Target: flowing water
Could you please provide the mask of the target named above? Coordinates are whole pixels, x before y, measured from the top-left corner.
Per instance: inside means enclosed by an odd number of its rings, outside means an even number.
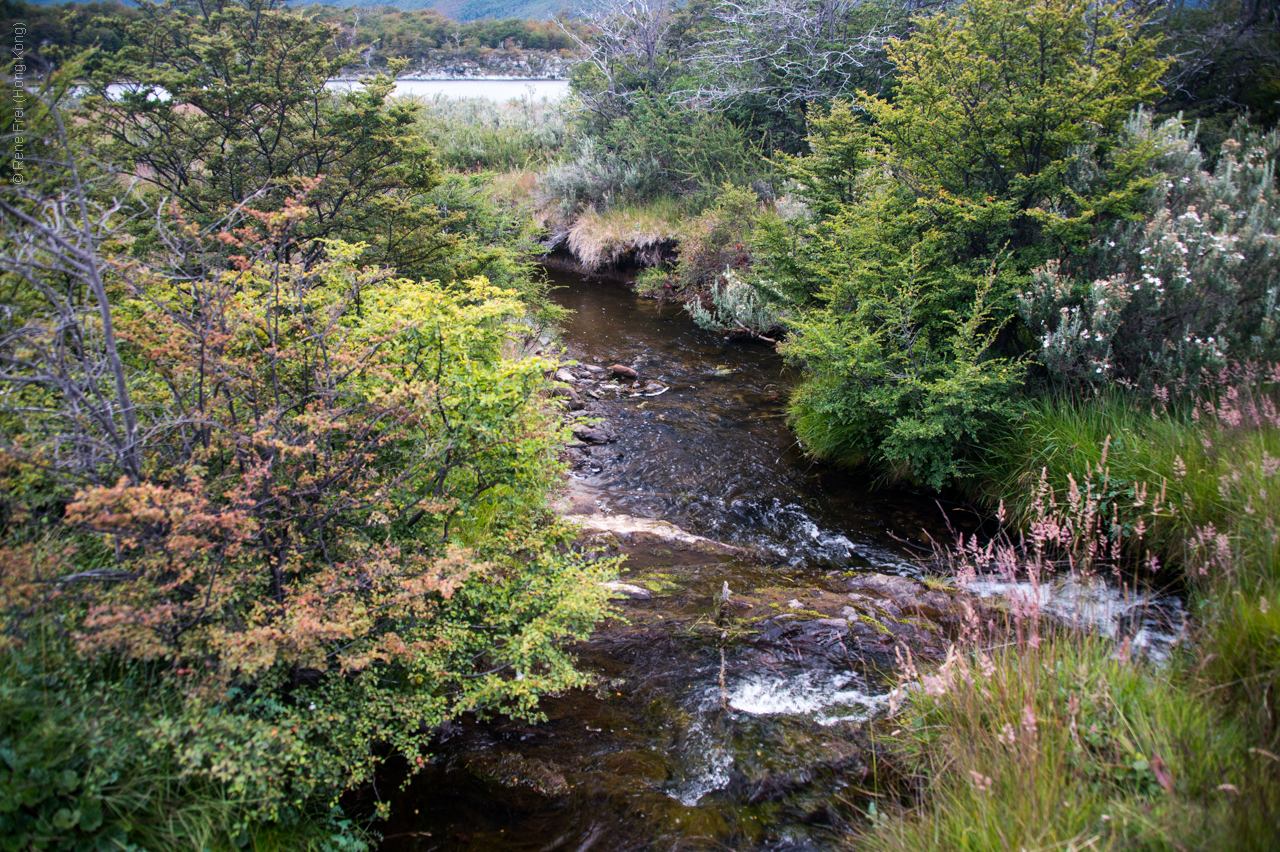
[[[437,758],[402,791],[388,793],[396,816],[384,828],[383,850],[762,850],[839,849],[845,826],[875,791],[876,752],[866,722],[884,713],[892,677],[890,656],[837,654],[843,643],[778,651],[737,635],[717,617],[718,593],[766,590],[781,602],[794,595],[812,601],[846,596],[851,571],[910,575],[917,570],[910,551],[948,532],[939,504],[915,493],[870,488],[871,482],[806,461],[785,421],[785,400],[795,377],[769,345],[729,339],[698,329],[681,310],[638,297],[621,284],[554,273],[559,303],[575,312],[564,328],[565,355],[602,376],[586,413],[617,441],[573,449],[574,478],[600,512],[666,519],[692,532],[742,547],[747,558],[653,546],[632,549],[623,580],[644,583],[653,597],[624,604],[629,623],[612,620],[578,651],[582,664],[600,677],[597,689],[547,699],[543,706],[549,721],[536,725],[467,719],[444,730],[434,748]],[[603,369],[619,363],[638,371],[640,387],[609,380]],[[952,525],[972,530],[979,519],[949,506]]]

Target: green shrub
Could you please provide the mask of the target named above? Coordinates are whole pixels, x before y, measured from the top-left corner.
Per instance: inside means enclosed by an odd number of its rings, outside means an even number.
[[[282,212],[257,215],[215,238],[189,232],[176,268],[107,261],[105,239],[68,256],[58,236],[66,197],[39,207],[6,271],[33,285],[7,304],[6,381],[22,385],[8,400],[1,421],[0,635],[4,649],[36,655],[33,640],[48,632],[64,638],[50,675],[67,681],[80,666],[89,696],[110,695],[124,762],[115,778],[83,773],[75,761],[41,769],[56,743],[10,767],[21,774],[0,812],[15,813],[24,832],[79,827],[92,836],[98,816],[85,802],[109,796],[120,779],[178,779],[154,794],[140,791],[139,809],[182,812],[237,835],[259,822],[284,831],[307,814],[326,814],[342,794],[367,782],[390,753],[421,766],[428,730],[463,712],[488,711],[533,718],[542,693],[586,683],[563,643],[589,629],[604,605],[595,566],[567,547],[570,532],[546,521],[545,496],[558,471],[551,449],[560,437],[539,402],[546,364],[507,354],[528,313],[518,294],[484,281],[416,282],[356,262],[361,247],[328,240],[324,259],[309,266],[287,260],[299,250],[289,226],[310,213],[303,194]],[[59,362],[15,360],[15,352],[57,350],[67,323],[111,322],[115,346],[99,337]],[[85,375],[114,359],[123,381],[93,395],[93,418],[73,404]],[[40,745],[42,721],[19,705],[5,727],[12,739]],[[53,797],[31,794],[29,767],[64,785]],[[60,269],[77,306],[37,274]],[[74,689],[55,683],[50,701],[74,701]],[[200,277],[185,274],[197,257],[205,266]],[[142,742],[155,765],[128,748]]]
[[[782,349],[787,357],[806,366],[808,374],[791,399],[791,419],[798,436],[810,453],[847,465],[873,463],[897,478],[916,479],[933,488],[942,488],[960,471],[959,460],[964,448],[981,437],[993,422],[1013,412],[1012,394],[1022,383],[1022,369],[1016,362],[991,356],[992,311],[985,301],[991,284],[979,286],[974,303],[949,332],[924,324],[929,307],[923,286],[909,262],[898,268],[860,270],[858,277],[840,280],[818,296],[827,306],[806,311],[795,323],[795,334]]]

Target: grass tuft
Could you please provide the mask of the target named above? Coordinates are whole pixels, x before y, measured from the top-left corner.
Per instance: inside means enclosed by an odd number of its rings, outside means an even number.
[[[642,205],[614,207],[603,213],[590,209],[579,216],[569,228],[567,244],[587,272],[592,272],[604,266],[628,262],[643,266],[654,266],[672,252],[679,237],[683,217],[679,203],[671,197],[660,197]]]

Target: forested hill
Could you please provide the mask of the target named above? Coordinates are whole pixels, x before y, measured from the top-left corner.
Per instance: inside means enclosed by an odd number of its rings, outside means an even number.
[[[574,2],[570,0],[392,0],[386,3],[374,4],[364,0],[332,0],[328,5],[344,8],[384,7],[407,11],[434,9],[443,17],[456,21],[471,21],[489,18],[497,19],[514,18],[547,21],[562,13],[569,14],[583,7],[592,7],[599,4]],[[63,0],[30,0],[31,6],[81,5],[75,2],[67,3]],[[291,2],[285,1],[280,6],[296,9],[311,4],[306,0]],[[134,2],[126,2],[121,5],[136,6]]]
[[[570,0],[393,0],[379,5],[405,11],[432,9],[444,17],[457,21],[473,21],[487,18],[500,19],[516,18],[549,21],[562,12],[568,13],[581,5]],[[329,5],[346,8],[356,8],[371,5],[365,0],[330,0]],[[307,5],[306,0],[286,4],[294,8]]]
[[[585,37],[588,25],[582,19],[540,20],[531,12],[515,10],[516,17],[495,18],[497,6],[463,12],[429,9],[404,10],[390,6],[339,6],[297,2],[289,8],[313,22],[333,28],[323,52],[328,59],[345,58],[347,74],[384,70],[390,57],[401,57],[409,61],[409,73],[452,74],[459,68],[479,68],[497,76],[563,76],[567,64],[578,56],[578,40]],[[30,34],[28,59],[40,67],[43,61],[56,63],[60,56],[96,46],[103,55],[116,53],[131,40],[130,27],[142,19],[143,9],[114,1],[41,6],[16,0],[0,0],[0,24],[25,23]],[[478,3],[482,0],[456,0],[460,3]],[[172,8],[186,8],[180,3],[171,3]]]

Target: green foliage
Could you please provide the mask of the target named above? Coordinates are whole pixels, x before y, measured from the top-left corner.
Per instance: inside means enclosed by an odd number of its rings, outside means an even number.
[[[325,87],[340,63],[325,56],[330,30],[296,15],[262,10],[256,0],[211,5],[206,13],[145,5],[143,18],[130,26],[129,46],[99,63],[90,79],[84,132],[100,157],[155,191],[151,198],[176,200],[196,223],[210,228],[239,205],[261,210],[278,209],[302,181],[320,181],[310,192],[314,213],[305,224],[305,236],[319,239],[335,233],[373,243],[377,261],[411,268],[422,251],[429,251],[439,223],[411,201],[412,194],[430,190],[440,178],[430,147],[412,132],[418,109],[410,102],[386,102],[394,82],[384,75],[349,93],[332,93]],[[121,79],[134,81],[127,92],[115,98],[107,89]],[[314,256],[318,245],[304,247]]]
[[[635,162],[651,161],[656,164],[664,191],[700,197],[704,202],[714,197],[722,183],[748,185],[761,175],[761,153],[742,130],[734,125],[721,113],[680,104],[666,97],[644,94],[632,99],[627,113],[613,122],[603,137],[604,143],[626,161]]]
[[[22,0],[0,0],[0,27],[11,34],[18,23],[25,24],[28,30],[23,39],[23,57],[34,70],[43,70],[87,49],[96,48],[108,55],[119,50],[125,45],[124,31],[127,23],[140,17],[139,10],[114,1],[75,3],[52,5],[29,3]]]
[[[1211,0],[1202,3],[1173,5],[1166,11],[1162,25],[1166,52],[1177,59],[1165,78],[1166,95],[1155,105],[1160,115],[1182,115],[1198,124],[1199,143],[1212,155],[1244,110],[1257,127],[1272,128],[1280,117],[1280,6],[1261,0],[1239,3],[1232,0]]]
[[[788,316],[780,306],[782,301],[776,291],[769,288],[768,284],[757,279],[745,279],[731,269],[727,269],[705,297],[689,300],[684,306],[698,326],[718,333],[737,334],[743,333],[775,342],[769,335],[785,328]]]
[[[1011,361],[1028,343],[1009,327],[1014,293],[1023,288],[1030,270],[1053,250],[1064,257],[1085,252],[1100,229],[1133,213],[1154,180],[1142,169],[1155,151],[1149,146],[1114,149],[1109,142],[1134,106],[1157,93],[1156,81],[1165,64],[1154,58],[1155,42],[1142,34],[1142,20],[1119,6],[1101,6],[1074,0],[970,0],[951,13],[920,19],[910,38],[890,44],[898,75],[892,100],[865,95],[857,101],[866,119],[841,102],[813,115],[809,157],[782,157],[779,164],[818,218],[764,231],[760,243],[765,274],[803,310],[788,350],[811,374],[791,403],[796,430],[814,453],[847,463],[874,461],[939,488],[960,472],[959,459],[989,425],[1007,415],[1022,372]]]
[[[1195,691],[1198,684],[1187,674],[1158,674],[1145,665],[1118,659],[1106,640],[1071,634],[1052,634],[1033,646],[1021,645],[954,655],[913,699],[896,736],[920,781],[928,786],[928,800],[899,818],[879,820],[857,847],[875,850],[958,850],[1066,848],[1217,848],[1232,808],[1232,789],[1243,789],[1250,780],[1241,764],[1247,754],[1247,734]]]
[[[79,660],[63,638],[45,634],[38,649],[8,649],[0,654],[5,678],[0,684],[0,806],[0,848],[22,852],[33,850],[205,849],[227,852],[243,848],[319,852],[366,852],[369,838],[336,807],[285,807],[274,823],[244,822],[244,814],[256,805],[243,794],[205,784],[184,774],[169,751],[155,746],[139,723],[149,715],[162,719],[177,708],[172,692],[139,666],[92,667]]]
[[[876,140],[885,146],[888,166],[953,240],[958,257],[983,255],[1006,244],[1033,255],[1042,250],[1042,234],[1073,250],[1088,236],[1077,229],[1128,213],[1143,187],[1127,177],[1131,167],[1120,163],[1114,176],[1086,194],[1075,192],[1068,171],[1085,143],[1114,134],[1131,111],[1160,92],[1156,82],[1167,64],[1155,58],[1156,39],[1143,34],[1143,19],[1122,4],[1094,4],[1078,0],[968,0],[952,14],[924,18],[911,38],[892,44],[890,54],[899,71],[892,101],[868,96],[859,102],[874,123]]]
[[[363,785],[392,754],[420,767],[432,729],[466,711],[536,718],[540,695],[587,683],[566,646],[586,633],[604,609],[603,571],[548,514],[545,497],[560,472],[553,449],[563,438],[541,402],[547,364],[518,355],[557,313],[522,259],[532,239],[529,223],[488,196],[481,177],[440,178],[427,146],[411,139],[415,109],[385,104],[389,79],[338,99],[325,93],[321,29],[287,15],[236,5],[168,18],[149,8],[139,26],[154,37],[154,61],[131,76],[173,98],[87,99],[68,139],[49,120],[31,129],[51,159],[42,180],[4,194],[0,443],[0,663],[18,676],[0,703],[0,817],[15,848],[290,848],[363,849],[360,830],[334,809],[341,795]],[[84,143],[146,179],[133,195],[109,162],[90,168]],[[423,281],[375,265],[393,257]],[[371,238],[374,246],[335,239],[333,233]],[[161,197],[161,209],[129,220]]]
[[[514,292],[495,289],[482,279],[446,286],[408,281],[353,262],[359,249],[331,240],[326,259],[309,268],[287,263],[291,226],[307,212],[296,206],[219,237],[242,252],[229,269],[199,241],[186,249],[215,263],[203,280],[169,278],[159,270],[127,265],[130,285],[113,310],[140,418],[143,478],[80,488],[55,525],[66,530],[61,548],[47,548],[18,522],[40,508],[18,502],[28,490],[6,488],[3,608],[7,642],[20,649],[31,632],[53,622],[75,637],[78,652],[90,660],[144,664],[142,689],[168,693],[174,703],[132,722],[184,777],[234,797],[238,830],[253,819],[279,820],[285,809],[332,798],[368,779],[388,747],[414,761],[423,753],[420,730],[472,709],[535,716],[538,695],[584,682],[561,643],[582,634],[599,614],[604,592],[591,582],[598,570],[565,549],[566,532],[537,522],[535,513],[556,471],[551,450],[558,436],[536,408],[545,363],[504,359],[504,350],[524,312]],[[92,477],[111,483],[118,469],[44,464],[59,439],[49,416],[30,408],[11,418],[6,457],[10,476],[43,469],[45,477]],[[22,343],[49,349],[53,317],[24,306]],[[33,365],[20,401],[67,407]],[[75,596],[45,595],[44,588],[76,588]]]
[[[764,215],[761,204],[754,192],[726,183],[720,190],[714,204],[701,215],[685,223],[682,228],[679,254],[669,282],[677,292],[695,294],[711,290],[726,270],[747,268],[751,263],[750,237],[757,223]]]
[[[939,309],[930,303],[929,293],[940,288],[924,277],[915,252],[890,264],[860,264],[849,270],[849,277],[835,278],[818,296],[825,306],[807,311],[796,323],[796,333],[782,351],[807,367],[809,375],[790,401],[794,429],[810,452],[846,464],[873,462],[886,467],[898,477],[916,478],[933,488],[943,488],[959,471],[959,452],[982,435],[991,420],[1011,412],[1010,394],[1020,385],[1022,372],[1017,364],[989,353],[997,323],[987,302],[994,274],[975,287],[974,302],[961,314],[944,309],[933,323],[926,318]]]
[[[136,673],[127,688],[165,697],[158,705],[122,709],[120,721],[187,784],[228,797],[229,828],[238,833],[256,820],[285,821],[300,808],[324,804],[368,779],[389,748],[413,761],[422,758],[422,731],[465,711],[500,711],[531,718],[542,693],[584,683],[563,643],[587,630],[604,604],[595,569],[567,549],[567,532],[541,523],[538,507],[555,471],[551,448],[557,437],[535,406],[545,364],[504,359],[504,348],[524,311],[514,294],[478,280],[447,286],[413,282],[353,264],[359,249],[330,241],[326,260],[307,269],[284,262],[290,225],[303,214],[294,209],[222,237],[243,251],[234,270],[215,268],[199,283],[132,266],[130,290],[114,309],[133,395],[143,416],[145,479],[80,489],[54,525],[62,543],[52,548],[20,522],[40,509],[20,502],[29,489],[7,489],[2,607],[7,648],[24,654],[32,636],[55,624],[75,639],[74,652],[106,672],[117,663]],[[53,446],[40,412],[9,418],[6,477],[75,475],[41,461]],[[43,807],[63,822],[81,806],[55,799],[24,800],[38,831]],[[43,317],[27,308],[24,339],[39,346]],[[35,373],[24,399],[52,395]],[[108,792],[102,785],[83,791],[87,802]],[[19,713],[16,732],[38,720]],[[111,480],[112,469],[80,472]],[[45,594],[46,589],[73,589],[74,595]]]
[[[1141,111],[1128,122],[1119,146],[1152,148],[1160,152],[1150,165],[1152,187],[1143,202],[1144,222],[1119,222],[1098,235],[1089,256],[1052,263],[1038,270],[1020,301],[1020,314],[1041,341],[1039,359],[1055,377],[1095,384],[1118,380],[1151,383],[1178,378],[1195,383],[1202,368],[1220,370],[1232,361],[1251,359],[1271,360],[1280,355],[1280,243],[1280,195],[1276,190],[1275,169],[1280,133],[1260,134],[1241,121],[1233,128],[1213,171],[1206,169],[1191,133],[1176,119],[1156,125]]]
[[[1276,697],[1280,676],[1280,625],[1273,602],[1280,593],[1280,541],[1274,523],[1280,508],[1280,420],[1277,416],[1277,372],[1240,364],[1203,380],[1193,395],[1176,383],[1141,394],[1114,388],[1087,399],[1054,396],[1031,403],[989,444],[976,469],[984,500],[1004,502],[1030,536],[1044,536],[1048,527],[1035,528],[1044,492],[1058,494],[1059,505],[1088,503],[1108,536],[1124,542],[1123,553],[1136,578],[1184,588],[1195,618],[1187,658],[1171,660],[1164,678],[1143,674],[1132,690],[1134,713],[1192,720],[1211,738],[1239,743],[1225,753],[1208,740],[1172,751],[1222,766],[1207,773],[1218,789],[1195,791],[1192,778],[1203,777],[1197,764],[1167,773],[1173,784],[1142,820],[1113,825],[1130,829],[1116,838],[1165,847],[1265,849],[1273,844],[1280,812],[1275,794],[1280,769],[1271,757],[1280,741]],[[935,811],[931,805],[920,831],[940,822],[960,829],[976,815],[941,790]],[[1007,814],[1025,807],[1021,798],[1004,790],[990,805]],[[980,771],[992,777],[1007,771],[996,759]],[[1171,679],[1179,689],[1164,697],[1159,684]],[[949,782],[957,788],[964,782],[962,775]],[[1143,749],[1149,770],[1155,761]],[[1169,764],[1169,749],[1158,750]]]
[[[791,181],[817,215],[830,218],[865,199],[863,172],[876,163],[871,150],[871,127],[860,112],[855,112],[850,101],[837,98],[826,110],[816,106],[809,114],[807,144],[809,153],[805,156],[783,154],[778,158],[781,175]]]

